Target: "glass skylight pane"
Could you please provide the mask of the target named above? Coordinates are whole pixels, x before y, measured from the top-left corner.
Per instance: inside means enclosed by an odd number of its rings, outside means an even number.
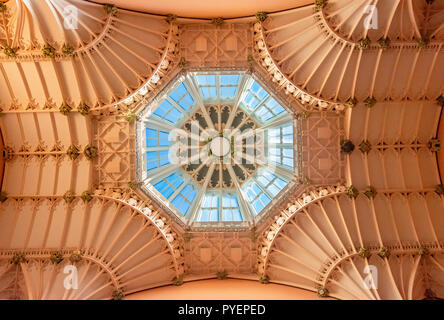
[[[255,209],[257,215],[264,207],[264,206],[259,199],[257,200],[253,203],[254,210]]]
[[[181,204],[183,201],[183,197],[181,195],[177,195],[171,202],[172,205],[178,209],[178,208]]]
[[[168,185],[165,180],[163,180],[154,185],[155,188],[159,191],[161,191],[165,189]]]
[[[190,191],[186,197],[191,203],[193,201],[196,194],[196,191],[193,189],[191,192]]]
[[[259,176],[257,180],[260,181],[258,182],[264,186],[267,185],[269,181],[263,176]]]
[[[261,86],[255,81],[254,81],[251,87],[251,90],[256,93],[257,92],[261,89]]]
[[[159,137],[160,139],[164,139],[168,140],[169,136],[169,132],[161,131],[159,131]]]
[[[207,75],[207,84],[212,85],[216,85],[216,75]]]
[[[271,200],[264,192],[262,195],[261,193],[260,199],[261,201],[264,205],[265,207]]]
[[[169,164],[169,162],[168,158],[164,159],[160,159],[160,166],[163,166]]]
[[[179,178],[175,180],[171,183],[172,185],[175,189],[179,188],[179,186],[181,186],[184,181],[180,176]]]
[[[147,160],[150,160],[157,159],[157,152],[155,151],[150,151],[148,152],[147,153]]]
[[[278,178],[275,183],[276,183],[277,186],[281,189],[283,189],[287,184],[287,182],[283,180]]]
[[[271,148],[269,150],[270,155],[273,155],[280,156],[281,152],[281,149]]]
[[[203,206],[201,207],[209,208],[207,207],[211,207],[211,196],[205,196],[203,203]]]
[[[223,207],[231,207],[232,205],[232,199],[230,195],[224,195],[223,198]]]
[[[219,197],[217,196],[212,196],[211,199],[211,207],[218,207],[219,205]]]
[[[285,110],[282,106],[278,104],[279,105],[275,106],[276,107],[272,109],[272,110],[275,115],[278,115],[285,111]]]
[[[188,194],[188,193],[191,189],[192,188],[191,185],[187,184],[189,185],[186,185],[184,189],[182,190],[181,194]]]
[[[209,88],[205,87],[200,89],[202,89],[202,92],[205,99],[208,99],[210,95],[209,90]]]
[[[269,157],[270,161],[272,161],[278,163],[280,163],[280,158],[279,158],[276,156],[271,156]]]
[[[214,209],[210,211],[210,215],[208,221],[213,222],[217,222],[219,219],[218,212],[219,211]]]
[[[158,115],[159,117],[163,117],[167,111],[168,112],[172,107],[172,105],[168,100],[164,100],[160,105],[154,112],[154,114]]]
[[[272,113],[268,112],[264,114],[261,118],[262,121],[267,121],[274,117],[274,115]]]
[[[272,110],[277,106],[279,105],[275,99],[271,97],[265,102],[265,105],[271,110]]]
[[[167,199],[172,195],[174,191],[171,187],[167,186],[166,188],[162,188],[158,187],[158,183],[157,185],[156,183],[155,188]]]
[[[186,96],[182,98],[182,99],[179,103],[179,104],[183,109],[187,110],[191,109],[190,108],[194,103],[194,101],[190,94],[187,94]]]
[[[166,113],[166,111],[162,108],[159,106],[153,113],[158,116],[161,117],[163,117]]]
[[[147,139],[147,141],[146,146],[149,147],[156,147],[157,145],[157,139]]]
[[[220,78],[220,82],[222,85],[226,85],[230,84],[230,75],[221,75]]]
[[[235,97],[237,89],[237,87],[229,87],[229,92],[228,94],[230,99],[233,99]]]
[[[251,89],[252,93],[253,91],[257,97],[261,100],[262,100],[269,95],[259,84],[255,81],[252,86]]]
[[[172,182],[178,179],[179,177],[180,176],[176,173],[174,173],[172,174],[165,179],[168,180],[170,182]]]
[[[221,98],[226,99],[228,96],[228,87],[221,87],[220,92],[221,90]]]
[[[293,136],[291,135],[286,135],[288,136],[283,136],[282,143],[286,143],[291,144],[293,143]]]
[[[269,143],[276,143],[274,144],[280,143],[280,141],[279,137],[269,137]]]
[[[271,128],[268,130],[269,136],[274,137],[276,137],[280,135],[280,130],[277,128]]]
[[[206,80],[205,75],[198,75],[197,77],[197,81],[199,85],[204,85],[206,84]]]
[[[180,101],[179,104],[184,110],[188,110],[190,106],[186,100],[184,99]]]
[[[239,209],[234,210],[232,211],[233,213],[233,221],[241,221],[243,220],[242,217],[241,213]]]
[[[240,211],[237,209],[233,210],[228,209],[224,210],[223,211],[223,221],[242,221],[242,217]]]
[[[286,126],[282,128],[283,134],[293,134],[293,129],[291,125],[287,125],[289,126]]]
[[[178,188],[184,181],[182,177],[181,177],[176,173],[173,174],[166,178],[175,189],[179,189]]]
[[[259,102],[259,100],[250,93],[248,93],[243,100],[243,102],[242,102],[245,107],[252,111],[258,106]]]
[[[293,150],[291,149],[284,148],[283,151],[283,155],[286,157],[291,157],[292,159],[293,155]]]
[[[256,112],[256,115],[259,117],[263,117],[268,111],[264,106],[262,106],[258,108]]]
[[[167,187],[162,193],[163,196],[167,199],[172,195],[174,191],[171,187]]]
[[[251,188],[250,187],[247,191],[247,194],[250,200],[253,200],[255,198],[255,194]]]
[[[289,166],[289,167],[293,167],[293,159],[285,158],[283,160],[283,164]]]
[[[179,208],[177,209],[184,215],[186,215],[190,206],[191,205],[187,202],[183,202]]]
[[[157,137],[157,130],[148,128],[146,130],[146,137],[154,138]]]
[[[280,190],[277,186],[273,185],[269,185],[271,186],[267,187],[267,191],[268,191],[274,196],[276,196],[280,191]]]
[[[265,176],[269,183],[270,182],[274,179],[277,177],[276,176],[267,170],[264,170],[263,172],[264,178]]]
[[[177,102],[182,96],[178,91],[174,91],[170,94],[170,98],[174,99],[173,100]]]
[[[205,221],[203,222],[209,221],[209,218],[210,210],[206,209],[202,209],[202,212],[200,221]]]
[[[147,169],[148,171],[154,169],[158,167],[158,165],[157,161],[148,161],[147,164]]]
[[[167,120],[172,123],[174,123],[179,119],[175,117],[174,117],[172,113],[168,114],[165,118]]]
[[[260,194],[262,191],[259,186],[255,183],[254,184],[253,182],[252,187],[256,195]]]
[[[174,108],[173,108],[170,113],[172,115],[176,118],[180,118],[182,115],[182,114],[178,109]]]
[[[218,221],[219,219],[219,195],[211,194],[206,194],[203,202],[202,209],[202,214],[200,220],[201,221]]]

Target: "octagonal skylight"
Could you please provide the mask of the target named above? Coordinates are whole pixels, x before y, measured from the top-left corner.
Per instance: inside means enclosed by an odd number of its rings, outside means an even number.
[[[138,127],[138,179],[142,184],[142,189],[187,226],[209,228],[215,226],[251,227],[258,218],[270,209],[284,193],[286,188],[295,183],[297,168],[295,156],[295,121],[286,109],[258,78],[245,72],[188,72],[179,76],[140,113]]]

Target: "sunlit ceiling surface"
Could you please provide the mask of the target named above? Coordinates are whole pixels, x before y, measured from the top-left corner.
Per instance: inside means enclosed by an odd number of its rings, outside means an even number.
[[[259,79],[249,74],[241,72],[189,72],[180,76],[174,81],[151,103],[142,112],[140,117],[141,123],[138,128],[139,142],[139,171],[142,188],[184,223],[190,226],[204,226],[208,227],[225,225],[242,226],[252,226],[257,218],[265,212],[282,196],[283,192],[296,179],[295,150],[295,133],[294,120],[284,107]]]

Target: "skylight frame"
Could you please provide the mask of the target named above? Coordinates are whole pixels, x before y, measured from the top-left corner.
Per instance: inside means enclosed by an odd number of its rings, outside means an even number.
[[[253,174],[244,184],[242,187],[242,192],[244,192],[247,198],[247,203],[249,207],[253,210],[255,217],[259,216],[269,205],[274,199],[279,197],[283,190],[285,190],[288,185],[291,181],[287,180],[285,177],[280,175],[276,172],[272,172],[267,168],[261,167],[258,171]],[[272,185],[278,180],[282,180],[284,183],[284,185],[277,193],[273,194],[268,188]],[[265,185],[260,181],[261,177],[266,177],[266,174],[275,176]],[[258,211],[255,205],[258,200],[262,203],[262,208]],[[270,200],[265,203],[263,202],[265,201],[261,198],[263,195]],[[254,193],[253,197],[249,194]],[[256,188],[260,191],[255,190]]]
[[[293,112],[285,107],[285,103],[282,103],[284,97],[279,96],[273,87],[266,84],[262,77],[254,72],[249,72],[244,69],[236,68],[223,69],[217,68],[203,69],[190,69],[181,71],[171,83],[175,83],[173,88],[176,88],[179,81],[189,81],[189,74],[196,73],[239,73],[244,76],[241,81],[240,88],[244,86],[246,82],[246,75],[257,81],[260,85],[268,91],[269,95],[275,99],[285,110],[288,114],[281,118],[277,119],[273,119],[265,125],[254,119],[252,119],[265,128],[275,124],[290,121],[294,126],[294,134],[297,139],[294,139],[295,145],[294,161],[298,163],[301,161],[298,155],[301,145],[298,143],[299,139],[297,126],[300,121],[295,120],[292,116]],[[159,205],[167,210],[177,213],[171,216],[180,224],[190,226],[192,230],[201,231],[208,229],[221,231],[225,230],[238,231],[248,229],[251,227],[250,221],[257,223],[263,219],[266,215],[268,216],[272,204],[279,200],[283,194],[272,200],[257,216],[250,215],[245,212],[246,208],[250,211],[248,204],[239,202],[239,206],[241,210],[241,214],[244,221],[240,222],[221,221],[213,223],[199,222],[197,219],[198,214],[194,214],[191,221],[180,215],[176,209],[168,204],[164,204],[157,194],[154,199]],[[152,113],[152,107],[159,103],[160,98],[170,92],[173,86],[167,86],[147,105],[142,109],[138,115],[139,119],[143,120]],[[299,176],[301,165],[295,165],[292,173],[287,170],[280,170],[279,173],[284,175],[291,175],[292,178]],[[155,124],[159,124],[159,128],[177,128],[177,124],[173,126],[161,121]],[[297,179],[292,179],[284,189],[289,189],[298,186]],[[152,194],[150,185],[141,185],[142,190],[147,193]],[[146,178],[146,173],[141,171],[141,166],[137,166],[138,177]],[[138,143],[137,162],[143,161],[139,147],[141,143]],[[192,114],[201,107],[197,100],[190,114]],[[241,89],[240,89],[233,105],[238,105]],[[137,140],[141,141],[139,128],[137,134]],[[135,125],[140,128],[140,123],[138,120]],[[193,97],[195,97],[195,91],[191,88]],[[182,120],[179,126],[182,126],[186,120]],[[241,190],[229,190],[238,193]],[[242,196],[238,196],[238,200],[244,199]],[[244,111],[243,107],[236,106]],[[280,169],[280,165],[275,168]],[[199,193],[198,188],[195,193]],[[190,87],[194,87],[191,83]]]
[[[189,80],[191,81],[196,89],[197,93],[201,94],[201,98],[202,103],[206,105],[215,104],[236,104],[239,98],[243,88],[244,79],[247,74],[244,70],[231,69],[226,71],[222,71],[218,69],[210,69],[203,71],[201,70],[191,71],[188,75]],[[231,98],[227,99],[223,99],[221,95],[221,89],[226,87],[236,87],[235,95]],[[221,76],[240,76],[236,85],[227,85],[221,84]],[[209,98],[205,98],[204,92],[202,91],[202,87],[214,87],[216,91],[216,96]],[[215,83],[210,85],[204,85],[200,84],[198,78],[201,77],[207,77],[210,76],[215,76]]]
[[[267,128],[266,137],[267,149],[266,147],[267,155],[266,153],[267,160],[273,162],[273,164],[281,167],[286,170],[294,170],[295,163],[294,140],[294,128],[293,123],[289,122],[287,123],[279,124],[279,125]],[[279,156],[271,154],[270,150],[274,149],[279,150],[280,152]],[[279,135],[275,136],[270,136],[271,130],[279,130]],[[284,128],[291,127],[291,133],[284,133]],[[269,139],[279,137],[279,142],[271,142]],[[291,142],[284,142],[284,137],[291,137]],[[292,155],[290,156],[284,154],[286,150],[291,150]],[[272,158],[276,158],[279,157],[279,161],[272,160]],[[285,163],[284,159],[288,159],[291,160]],[[291,165],[286,164],[290,163]]]
[[[283,105],[279,99],[269,90],[265,89],[266,86],[257,78],[251,76],[246,82],[241,95],[238,102],[240,107],[255,121],[262,126],[265,126],[273,122],[277,121],[281,118],[285,117],[289,112]],[[258,115],[258,111],[265,109],[268,112],[272,114],[272,118],[264,119]],[[276,112],[266,104],[273,100],[282,110],[278,113],[274,113]],[[251,98],[247,104],[245,100],[250,94],[253,98],[258,101],[256,105],[252,108],[251,105]],[[252,86],[259,85],[259,89],[256,91],[252,90]],[[265,92],[264,96],[259,95],[260,92]]]
[[[197,216],[196,221],[204,223],[234,222],[244,222],[244,214],[243,214],[239,198],[239,194],[233,190],[222,190],[207,190],[202,200],[202,204],[200,205],[199,212]],[[234,216],[233,210],[238,212],[240,219],[236,220],[226,220],[223,212],[227,210],[232,210],[231,214]],[[207,220],[203,220],[204,210],[208,210],[212,211],[211,213],[215,212],[217,219]],[[230,200],[235,199],[237,206],[226,206],[224,203],[224,197],[230,197]],[[209,196],[210,197],[217,200],[217,207],[213,206],[206,206],[205,202]]]

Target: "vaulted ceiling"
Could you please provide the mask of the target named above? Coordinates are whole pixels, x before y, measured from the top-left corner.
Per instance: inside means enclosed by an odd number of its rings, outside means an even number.
[[[153,75],[168,68],[167,56],[170,50],[174,51],[174,43],[172,39],[177,31],[175,26],[168,24],[164,18],[127,11],[123,11],[116,17],[114,7],[97,5],[83,1],[70,1],[10,1],[5,4],[8,10],[1,12],[0,39],[2,45],[9,54],[1,57],[1,87],[0,105],[4,112],[15,110],[26,111],[32,110],[59,109],[64,103],[74,110],[85,104],[91,109],[101,109],[120,102],[140,88],[147,88],[153,80]]]
[[[273,12],[306,5],[312,4],[312,0],[276,0],[272,1],[264,0],[244,0],[241,2],[232,0],[220,2],[201,0],[173,0],[151,3],[135,0],[116,0],[106,1],[100,0],[93,2],[102,3],[112,3],[121,8],[164,15],[173,13],[181,17],[196,18],[200,18],[204,19],[221,17],[224,18],[236,18],[254,15],[258,9],[269,12]]]
[[[168,284],[180,285],[184,281],[229,276],[285,284],[341,299],[403,299],[444,298],[444,192],[438,164],[439,134],[442,140],[444,9],[443,1],[407,0],[331,0],[281,12],[222,22],[196,21],[129,11],[81,0],[46,1],[8,1],[0,12],[0,93],[3,177],[0,210],[0,297],[36,299],[118,299],[127,294]],[[300,121],[301,186],[276,203],[254,232],[205,233],[184,231],[154,201],[138,190],[135,145],[136,114],[184,68],[253,68],[276,92]],[[78,267],[80,290],[70,291],[63,288],[64,266],[72,264]],[[65,29],[60,17],[66,5],[74,5],[79,12],[78,30]],[[377,29],[365,29],[366,5],[375,5],[378,13]],[[378,287],[367,289],[364,285],[372,265],[378,272]],[[134,0],[127,8],[150,11]],[[253,11],[273,11],[255,6]]]

